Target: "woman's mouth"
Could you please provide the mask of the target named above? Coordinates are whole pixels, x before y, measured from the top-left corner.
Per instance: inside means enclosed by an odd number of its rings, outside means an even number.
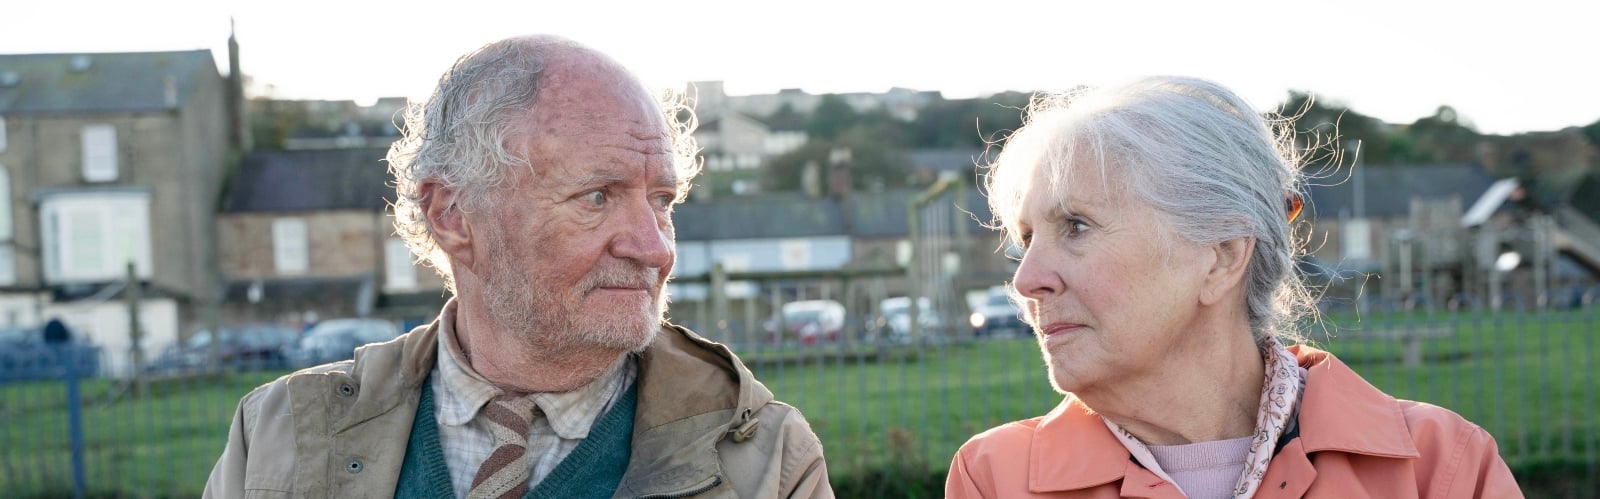
[[[1082,330],[1085,326],[1081,324],[1061,322],[1055,322],[1048,325],[1042,329],[1042,333],[1046,338],[1053,337]]]

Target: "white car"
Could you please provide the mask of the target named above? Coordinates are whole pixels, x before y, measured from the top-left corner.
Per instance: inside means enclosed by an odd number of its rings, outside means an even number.
[[[354,350],[361,345],[391,340],[401,334],[400,327],[390,321],[379,319],[333,319],[316,323],[301,339],[298,347],[291,355],[291,362],[297,367],[302,367],[344,360],[353,358]]]
[[[785,334],[778,334],[777,318],[766,321],[765,329],[773,335],[774,342],[782,343],[790,333],[803,344],[811,345],[824,341],[835,341],[839,338],[845,322],[846,308],[838,302],[831,300],[807,300],[785,303],[781,308]]]
[[[1026,335],[1031,333],[1031,327],[1022,320],[1021,312],[1004,292],[991,292],[969,317],[969,322],[976,336],[1013,335]]]
[[[878,326],[887,334],[886,340],[896,342],[908,342],[911,332],[910,305],[910,297],[890,297],[880,302],[880,310],[882,323]],[[918,307],[918,321],[925,336],[943,329],[943,322],[932,306],[931,301],[928,297],[919,297],[917,301]]]

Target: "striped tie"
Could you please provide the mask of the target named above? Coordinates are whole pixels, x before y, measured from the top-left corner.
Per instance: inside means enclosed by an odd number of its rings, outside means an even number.
[[[530,396],[507,396],[496,398],[483,408],[483,414],[497,445],[488,458],[481,464],[472,481],[468,499],[483,499],[520,498],[528,491],[529,473],[526,457],[527,436],[536,406]]]

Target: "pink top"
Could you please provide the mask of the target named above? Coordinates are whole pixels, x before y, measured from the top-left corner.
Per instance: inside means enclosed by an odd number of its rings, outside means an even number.
[[[1239,476],[1243,471],[1253,438],[1247,436],[1240,438],[1169,446],[1149,445],[1149,450],[1159,465],[1188,497],[1195,499],[1231,497]]]

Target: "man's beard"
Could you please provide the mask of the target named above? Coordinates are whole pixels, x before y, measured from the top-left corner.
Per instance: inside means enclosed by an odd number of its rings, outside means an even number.
[[[547,352],[576,347],[600,348],[634,352],[641,351],[650,344],[660,327],[668,301],[663,284],[658,281],[659,269],[645,267],[629,260],[613,259],[599,264],[579,282],[576,293],[549,282],[547,276],[527,275],[514,265],[505,263],[527,261],[496,237],[490,237],[491,254],[505,256],[495,260],[483,277],[490,318],[502,334],[518,338],[537,351]],[[594,311],[586,314],[580,310],[583,299],[600,287],[634,287],[649,289],[654,299],[640,301],[638,308]]]

